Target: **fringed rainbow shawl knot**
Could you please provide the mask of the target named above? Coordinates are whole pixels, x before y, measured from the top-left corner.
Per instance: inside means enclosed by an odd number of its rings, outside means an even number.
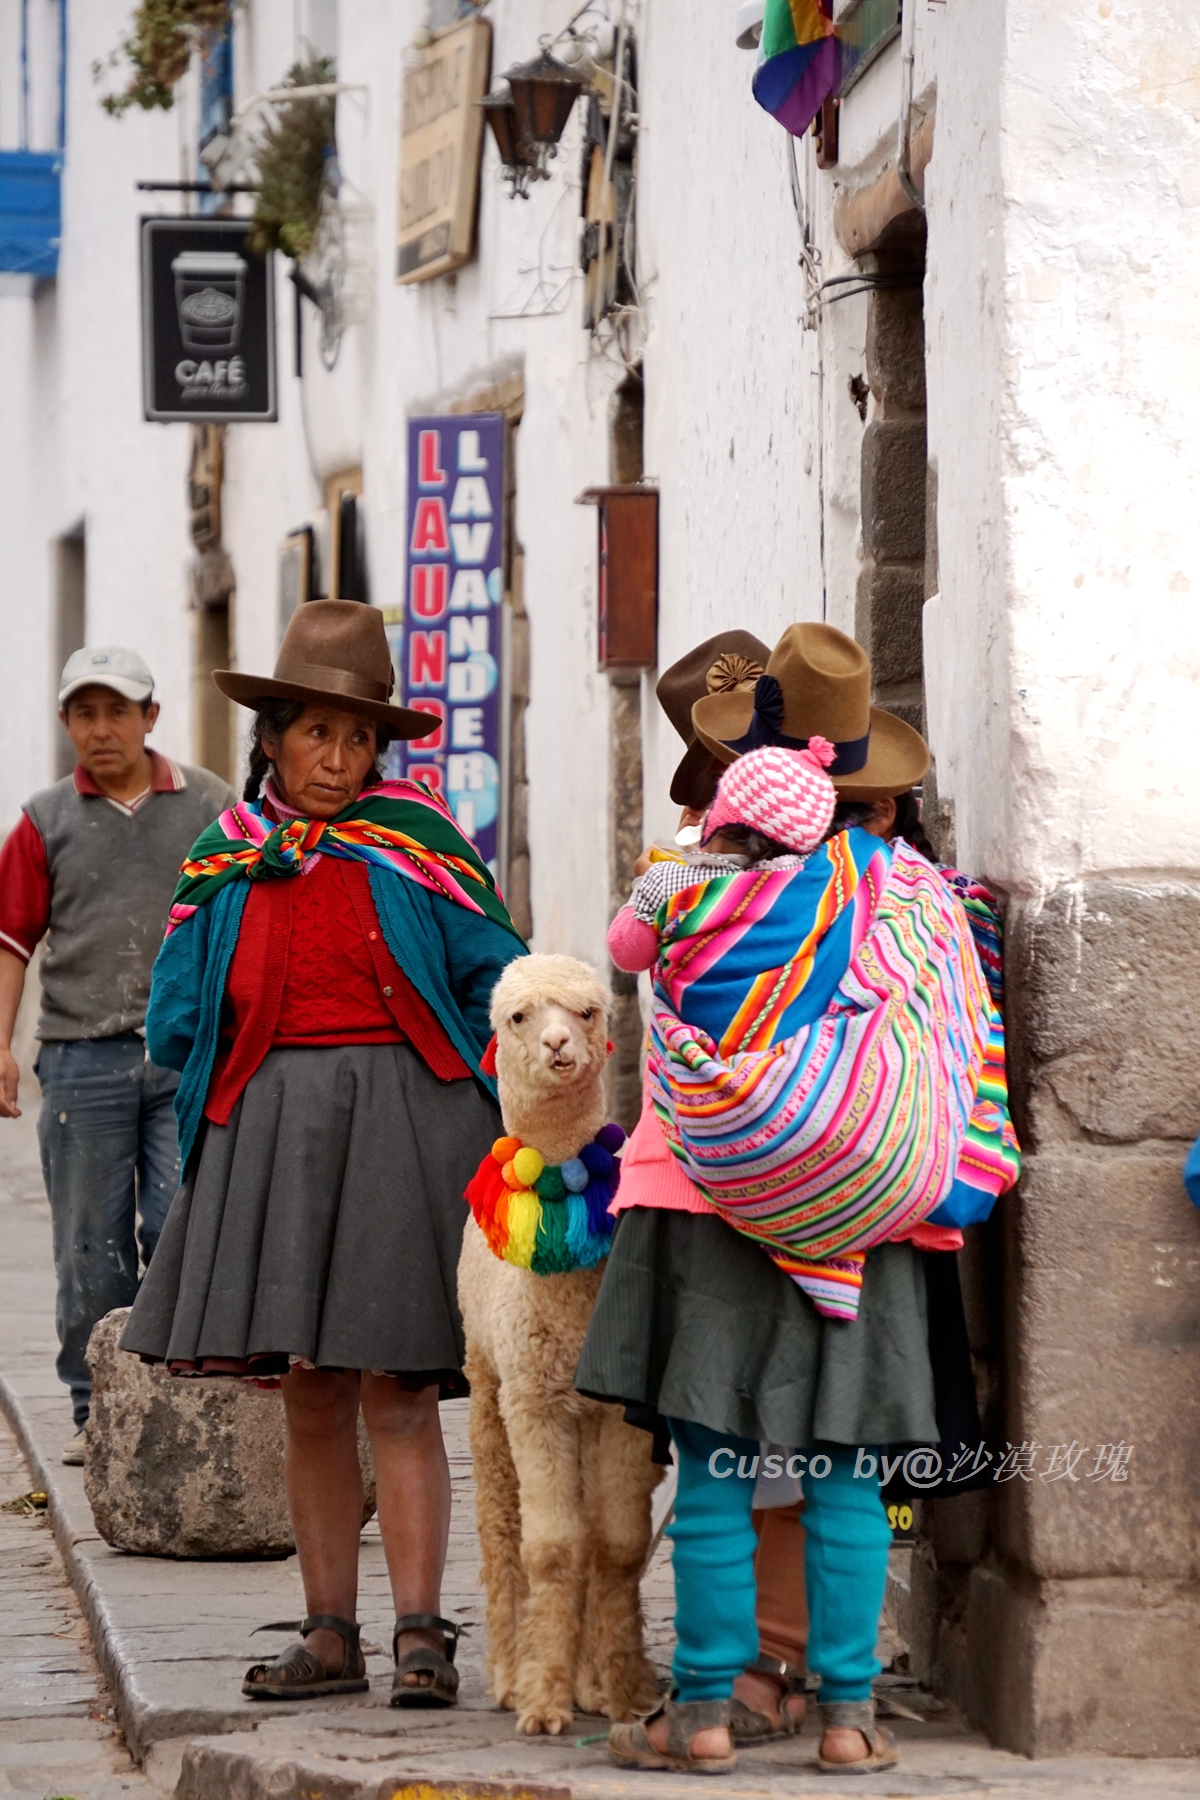
[[[181,871],[167,925],[168,936],[230,881],[302,875],[312,855],[325,854],[382,868],[489,919],[518,936],[490,873],[444,803],[422,783],[398,779],[364,791],[344,812],[327,821],[296,818],[275,825],[258,802],[240,802],[226,811],[200,835]]]
[[[663,937],[651,1031],[651,1093],[669,1146],[726,1222],[757,1242],[829,1318],[856,1318],[867,1251],[929,1217],[957,1182],[1002,1192],[1015,1179],[1015,1139],[1005,1137],[1002,1034],[964,912],[941,875],[901,840],[892,847],[854,831],[833,839],[799,872],[724,876],[672,897],[658,917]],[[704,1028],[706,986],[720,991],[722,964],[759,973],[719,1043]],[[839,943],[838,974],[817,994],[821,951]],[[780,968],[770,953],[782,922],[796,951]]]
[[[609,1254],[614,1223],[609,1208],[619,1182],[620,1166],[617,1154],[626,1139],[622,1127],[609,1122],[571,1160],[548,1166],[538,1151],[515,1137],[500,1138],[483,1160],[465,1195],[492,1252],[500,1259],[541,1276],[594,1267]]]

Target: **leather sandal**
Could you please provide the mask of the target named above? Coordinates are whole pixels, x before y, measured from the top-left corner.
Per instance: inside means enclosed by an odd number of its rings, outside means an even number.
[[[242,1694],[247,1698],[265,1700],[293,1700],[364,1692],[370,1690],[360,1643],[359,1624],[331,1615],[311,1615],[300,1621],[277,1622],[259,1627],[258,1631],[299,1630],[303,1638],[320,1629],[334,1631],[342,1638],[345,1649],[342,1671],[336,1675],[302,1642],[293,1646],[274,1662],[254,1664],[248,1669],[242,1685]]]
[[[832,1729],[852,1729],[861,1733],[868,1750],[868,1756],[851,1762],[828,1761],[818,1752],[818,1766],[823,1773],[846,1775],[873,1772],[896,1765],[899,1759],[899,1752],[892,1734],[875,1725],[875,1700],[857,1702],[821,1703],[819,1708],[823,1732]]]
[[[394,1627],[392,1647],[395,1670],[390,1701],[391,1707],[449,1707],[457,1704],[460,1677],[454,1665],[457,1642],[465,1626],[433,1615],[407,1615],[397,1620]],[[398,1639],[403,1632],[439,1629],[444,1635],[445,1654],[440,1654],[427,1644],[406,1652],[402,1658],[398,1654]],[[404,1675],[413,1674],[430,1674],[432,1679],[427,1686],[408,1686],[404,1684]]]
[[[738,1766],[736,1754],[720,1757],[695,1756],[690,1752],[693,1739],[699,1731],[730,1726],[731,1705],[729,1699],[684,1703],[668,1697],[644,1720],[613,1724],[607,1739],[610,1758],[621,1767],[711,1775],[728,1774]],[[668,1722],[668,1743],[666,1752],[658,1751],[645,1727],[664,1715]]]
[[[774,1742],[795,1736],[801,1728],[806,1711],[805,1687],[806,1670],[802,1667],[765,1654],[760,1654],[746,1668],[746,1673],[766,1676],[780,1686],[779,1723],[774,1723],[768,1714],[752,1707],[735,1695],[731,1701],[730,1728],[733,1741],[736,1745],[746,1746]],[[805,1701],[798,1714],[788,1704],[789,1699],[798,1695]]]

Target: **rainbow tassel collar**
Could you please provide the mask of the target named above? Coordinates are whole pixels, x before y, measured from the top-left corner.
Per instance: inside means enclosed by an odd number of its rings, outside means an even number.
[[[492,1252],[500,1259],[542,1275],[593,1267],[609,1253],[614,1222],[608,1209],[619,1183],[620,1165],[616,1155],[625,1141],[624,1130],[610,1122],[572,1160],[548,1166],[538,1151],[512,1136],[497,1140],[472,1179],[465,1196]]]

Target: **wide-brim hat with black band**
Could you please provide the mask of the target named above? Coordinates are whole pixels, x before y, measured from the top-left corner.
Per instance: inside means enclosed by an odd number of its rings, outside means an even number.
[[[225,670],[214,671],[213,680],[221,692],[242,705],[258,708],[267,699],[284,699],[337,708],[385,726],[393,738],[420,739],[437,729],[441,721],[430,713],[388,703],[394,687],[394,673],[381,610],[356,601],[318,599],[299,606],[287,627],[272,678]]]
[[[768,647],[746,630],[730,630],[711,637],[665,670],[656,685],[656,695],[672,726],[688,747],[673,776],[669,796],[679,806],[702,810],[711,803],[725,758],[716,761],[711,750],[697,739],[691,717],[694,703],[705,695],[734,691],[743,686],[749,692],[764,671],[769,657]]]
[[[924,777],[932,759],[922,736],[898,717],[870,704],[871,665],[861,646],[836,628],[818,622],[789,625],[768,659],[765,672],[753,687],[709,694],[694,703],[692,719],[698,740],[725,764],[748,751],[768,744],[800,750],[817,734],[833,742],[837,756],[828,771],[842,799],[878,799],[902,794]]]

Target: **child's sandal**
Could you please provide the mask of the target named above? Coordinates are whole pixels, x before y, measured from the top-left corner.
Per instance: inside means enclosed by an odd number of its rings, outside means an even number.
[[[608,1748],[611,1759],[622,1767],[712,1775],[731,1773],[737,1766],[736,1754],[720,1757],[693,1756],[691,1752],[692,1741],[699,1731],[721,1728],[730,1729],[730,1700],[683,1703],[667,1697],[645,1720],[612,1725],[608,1738]],[[658,1751],[645,1727],[664,1714],[668,1722],[667,1751]]]
[[[835,1729],[849,1729],[861,1733],[868,1750],[868,1755],[848,1763],[828,1760],[818,1752],[818,1766],[823,1773],[849,1775],[872,1772],[895,1766],[899,1759],[898,1747],[890,1733],[875,1725],[875,1703],[873,1699],[859,1702],[820,1703],[822,1732]]]
[[[768,1714],[753,1708],[736,1696],[731,1701],[730,1734],[735,1745],[746,1746],[775,1742],[795,1736],[801,1728],[806,1710],[804,1668],[761,1653],[754,1661],[747,1665],[746,1673],[765,1676],[780,1686],[779,1723],[773,1722]],[[803,1703],[798,1713],[789,1705],[789,1701],[799,1695]]]

